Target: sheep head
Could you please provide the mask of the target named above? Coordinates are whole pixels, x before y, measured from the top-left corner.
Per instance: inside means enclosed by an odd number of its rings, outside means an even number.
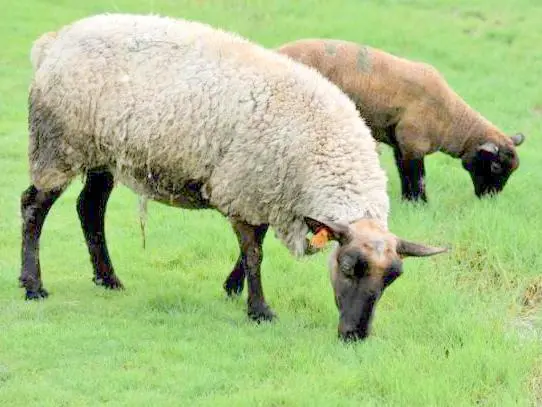
[[[480,198],[487,195],[495,195],[502,191],[511,174],[519,167],[519,159],[515,148],[524,142],[525,136],[521,133],[516,134],[505,138],[505,142],[500,145],[493,141],[487,141],[479,145],[472,151],[463,157],[463,166],[470,174],[474,187],[476,196]]]
[[[315,235],[311,243],[320,248],[328,240],[338,241],[338,246],[331,255],[329,266],[336,305],[340,315],[338,330],[339,337],[345,341],[365,339],[369,334],[375,307],[384,290],[396,280],[403,272],[402,262],[403,258],[411,256],[417,257],[430,256],[445,252],[447,248],[431,247],[404,240],[381,228],[373,219],[362,219],[349,225],[341,222],[331,222],[305,218],[306,224]]]

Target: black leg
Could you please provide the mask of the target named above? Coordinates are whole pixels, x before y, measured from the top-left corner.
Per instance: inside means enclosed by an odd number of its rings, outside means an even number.
[[[42,228],[48,213],[53,204],[60,196],[65,188],[60,188],[49,191],[40,191],[32,185],[21,194],[22,236],[22,241],[21,258],[22,262],[21,273],[19,279],[21,286],[26,289],[25,299],[38,299],[47,297],[48,293],[43,287],[42,283],[39,256],[39,242]]]
[[[265,235],[268,229],[268,225],[253,226],[243,222],[232,220],[232,225],[239,242],[240,250],[240,259],[236,266],[243,270],[246,276],[248,289],[248,298],[247,302],[248,308],[248,314],[250,318],[257,321],[266,320],[271,320],[275,315],[265,301],[261,280],[260,271],[263,258],[263,253],[262,246]]]
[[[79,196],[77,204],[77,210],[90,256],[91,262],[93,266],[94,276],[93,281],[98,285],[113,289],[122,289],[122,284],[115,274],[109,255],[106,242],[104,229],[106,206],[114,185],[113,175],[107,171],[92,171],[87,174],[85,186]]]
[[[223,287],[226,292],[228,296],[238,295],[242,294],[244,287],[245,275],[245,270],[242,264],[242,256],[240,255],[233,270],[223,284]],[[307,238],[305,253],[305,255],[309,256],[317,253],[321,251],[320,249],[317,249],[311,246],[309,241]]]
[[[393,147],[394,156],[400,179],[401,183],[401,191],[403,199],[409,199],[406,197],[410,196],[410,183],[408,179],[405,174],[402,156],[400,151],[398,147]]]
[[[419,159],[405,159],[398,146],[394,146],[394,155],[399,174],[401,180],[402,192],[402,198],[409,201],[420,201],[427,202],[427,198],[425,188],[425,170],[423,158]]]
[[[242,262],[242,255],[240,254],[238,259],[234,268],[228,277],[223,284],[223,287],[226,292],[228,296],[239,295],[242,293],[244,288],[245,272]]]

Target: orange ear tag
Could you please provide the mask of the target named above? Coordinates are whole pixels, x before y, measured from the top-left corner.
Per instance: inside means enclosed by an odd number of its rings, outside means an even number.
[[[326,244],[329,240],[329,232],[326,228],[322,228],[317,231],[317,232],[312,238],[310,243],[312,247],[319,249],[320,249],[324,248]]]

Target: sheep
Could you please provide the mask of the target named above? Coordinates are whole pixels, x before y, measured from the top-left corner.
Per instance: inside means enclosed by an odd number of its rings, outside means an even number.
[[[401,182],[401,198],[408,201],[427,202],[425,179],[424,157],[439,150],[452,157],[461,159],[463,167],[468,171],[472,179],[475,194],[478,198],[499,193],[504,187],[511,173],[518,168],[520,162],[515,148],[523,143],[525,136],[521,133],[508,136],[467,104],[447,83],[442,75],[432,66],[426,63],[407,60],[374,48],[348,41],[321,38],[292,41],[276,47],[276,51],[316,69],[345,92],[353,101],[371,129],[376,140],[392,147]]]
[[[112,289],[124,288],[113,267],[106,243],[104,220],[108,199],[117,181],[141,196],[174,207],[189,209],[215,209],[228,219],[238,240],[240,253],[234,270],[242,270],[248,281],[247,314],[257,322],[274,319],[275,314],[265,300],[260,274],[263,241],[269,227],[296,258],[319,250],[323,241],[340,242],[332,266],[334,291],[340,313],[339,336],[356,339],[366,337],[374,305],[387,284],[401,273],[402,256],[432,256],[448,249],[411,243],[390,233],[387,222],[389,207],[386,176],[380,165],[370,131],[348,97],[318,72],[235,34],[197,22],[150,15],[120,14],[98,14],[73,22],[54,35],[36,41],[30,56],[36,69],[29,90],[29,160],[31,184],[21,195],[22,233],[21,282],[27,300],[48,297],[42,282],[39,258],[39,238],[48,211],[75,177],[82,174],[86,180],[77,201],[77,211],[92,264],[95,284]],[[312,231],[321,241],[309,247],[306,238]]]

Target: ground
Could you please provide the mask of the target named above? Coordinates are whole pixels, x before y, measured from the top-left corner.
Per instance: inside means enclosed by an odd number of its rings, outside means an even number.
[[[1,406],[116,405],[266,406],[477,405],[514,406],[542,405],[541,256],[540,252],[542,164],[538,154],[542,146],[542,97],[539,84],[542,60],[542,9],[536,0],[447,0],[239,1],[94,0],[87,2],[22,0],[3,6],[0,17],[0,160],[0,397]],[[470,179],[458,161],[438,153],[427,159],[429,205],[420,208],[400,202],[398,179],[389,149],[383,147],[382,162],[389,175],[392,206],[390,225],[394,232],[408,239],[452,246],[451,253],[428,259],[406,259],[404,276],[389,288],[378,307],[372,336],[365,342],[346,347],[336,339],[337,316],[326,266],[326,253],[299,261],[292,258],[271,233],[266,240],[263,279],[269,303],[280,316],[276,323],[255,325],[246,319],[245,298],[226,300],[221,285],[237,258],[236,240],[226,221],[215,213],[182,211],[150,203],[146,247],[143,251],[139,228],[137,196],[121,186],[113,192],[106,220],[110,250],[118,274],[127,289],[123,292],[105,291],[91,283],[91,268],[74,206],[82,182],[76,181],[50,212],[42,237],[42,272],[50,298],[42,302],[25,302],[17,281],[20,264],[20,232],[19,195],[28,185],[26,101],[31,72],[29,53],[32,41],[40,34],[87,15],[107,11],[150,12],[197,19],[238,32],[269,47],[302,37],[332,37],[360,42],[434,64],[468,103],[509,134],[521,130],[528,137],[520,149],[520,167],[499,198],[479,201],[474,195]]]

